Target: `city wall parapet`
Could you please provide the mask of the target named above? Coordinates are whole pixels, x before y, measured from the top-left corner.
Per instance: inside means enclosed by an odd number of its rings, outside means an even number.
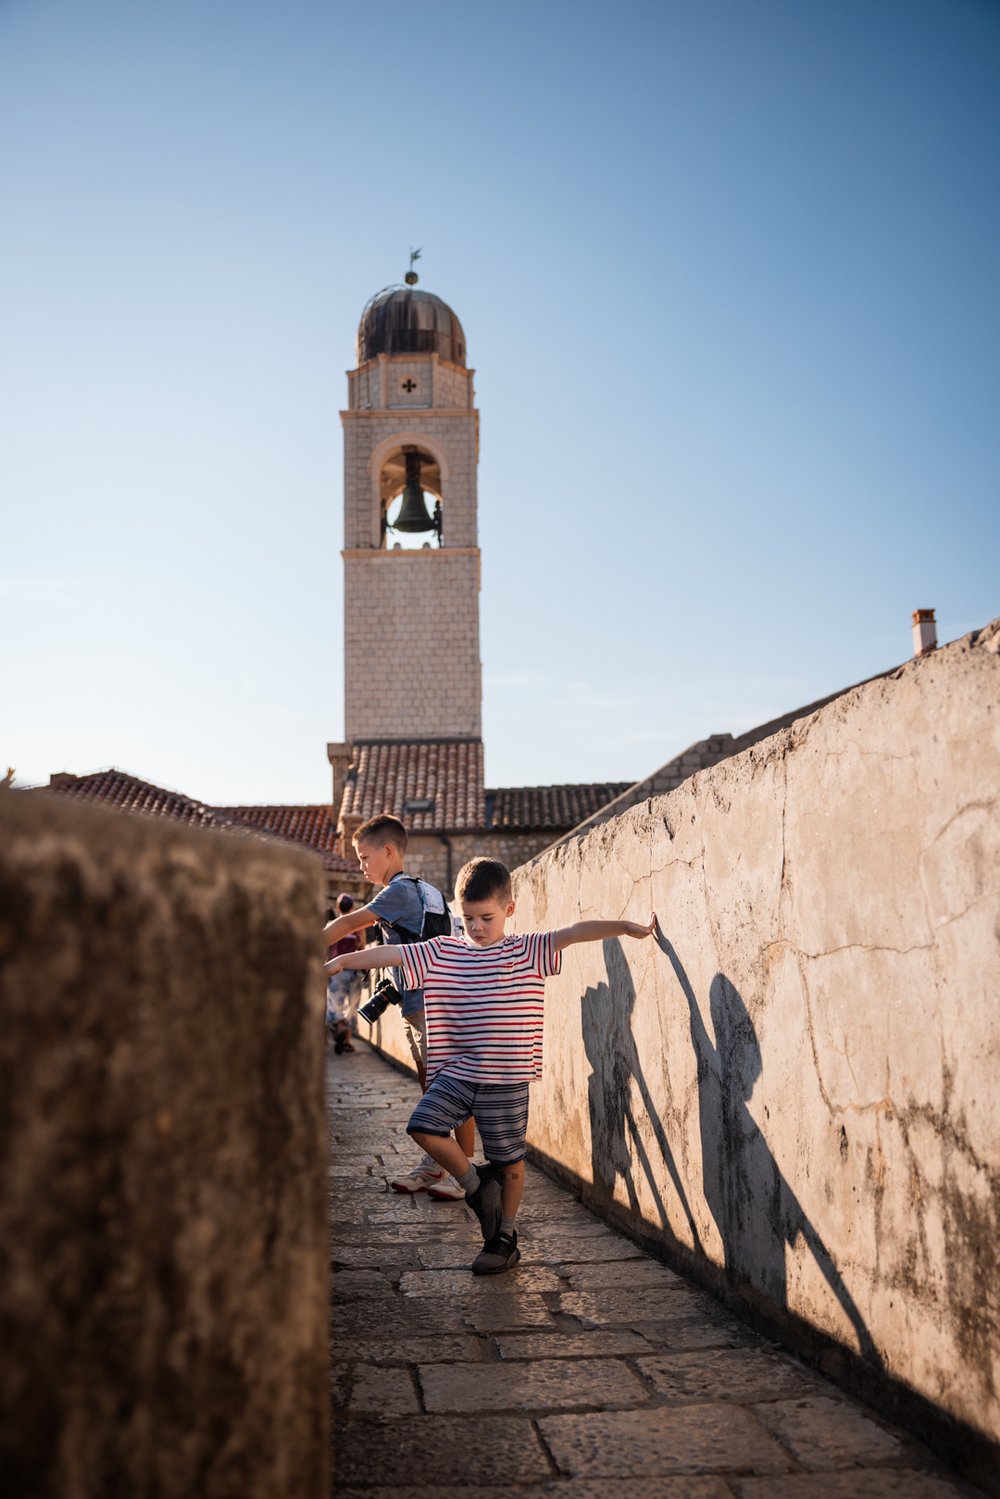
[[[660,913],[660,942],[614,941],[568,948],[561,975],[548,986],[544,1076],[533,1088],[529,1144],[553,1169],[580,1185],[587,1201],[653,1244],[672,1261],[859,1387],[919,1419],[939,1414],[944,1444],[953,1423],[953,1455],[983,1442],[976,1471],[981,1481],[1000,1434],[1000,1309],[996,1297],[1000,1227],[1000,814],[1000,627],[1000,622],[838,697],[822,709],[581,836],[546,851],[516,874],[516,929],[558,928],[582,918]],[[390,1024],[386,1047],[404,1057]]]
[[[323,988],[317,935],[324,912],[319,861],[258,839],[183,827],[33,793],[0,793],[0,1099],[4,1125],[0,1142],[0,1319],[0,1481],[4,1492],[46,1499],[104,1499],[113,1494],[258,1499],[284,1493],[319,1499],[328,1493],[326,1140],[323,1101]]]

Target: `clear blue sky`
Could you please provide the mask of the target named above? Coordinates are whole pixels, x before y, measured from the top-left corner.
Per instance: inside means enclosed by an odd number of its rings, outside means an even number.
[[[371,292],[402,277],[410,244],[423,246],[422,285],[447,299],[464,322],[482,415],[480,490],[486,773],[490,785],[639,777],[708,732],[741,729],[907,658],[911,609],[935,606],[944,640],[1000,614],[1000,298],[1000,6],[980,0],[618,0],[508,0],[507,4],[214,0],[0,0],[0,458],[3,673],[0,755],[26,783],[113,764],[211,802],[326,800],[325,742],[342,736],[342,408],[358,316]]]

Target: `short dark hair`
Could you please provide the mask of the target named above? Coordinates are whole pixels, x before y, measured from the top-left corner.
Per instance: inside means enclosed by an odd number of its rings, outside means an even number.
[[[477,857],[466,863],[459,871],[456,882],[456,896],[461,901],[480,902],[496,896],[502,903],[509,903],[512,897],[511,874],[504,864],[497,860],[486,857]]]
[[[378,842],[391,844],[402,854],[407,847],[408,835],[403,824],[394,814],[383,812],[363,823],[352,835],[352,842],[356,844],[362,841]]]
[[[337,911],[341,914],[345,914],[351,911],[354,905],[354,901],[351,895],[345,892],[338,895],[336,901],[336,905]]]

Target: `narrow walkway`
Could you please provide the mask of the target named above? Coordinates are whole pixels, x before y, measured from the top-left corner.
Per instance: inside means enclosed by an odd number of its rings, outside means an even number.
[[[404,1127],[418,1096],[417,1086],[358,1041],[356,1055],[328,1056],[332,1248],[332,1383],[335,1499],[507,1499],[514,1494],[549,1499],[887,1499],[944,1499],[978,1492],[950,1477],[929,1452],[850,1401],[836,1388],[746,1328],[717,1303],[602,1223],[566,1191],[531,1167],[518,1227],[522,1264],[502,1277],[474,1278],[467,1268],[481,1244],[477,1222],[463,1204],[391,1193],[386,1178],[418,1158]]]

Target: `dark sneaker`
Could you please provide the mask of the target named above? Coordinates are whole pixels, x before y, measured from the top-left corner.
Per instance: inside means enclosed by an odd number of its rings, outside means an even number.
[[[502,1215],[501,1204],[502,1192],[497,1170],[491,1163],[487,1163],[477,1168],[480,1178],[480,1184],[472,1194],[467,1193],[465,1199],[478,1218],[485,1243],[493,1239],[499,1230]]]
[[[485,1244],[483,1249],[472,1264],[472,1272],[477,1275],[499,1274],[513,1268],[520,1259],[520,1252],[517,1246],[517,1234],[514,1230],[511,1234],[499,1232]]]

